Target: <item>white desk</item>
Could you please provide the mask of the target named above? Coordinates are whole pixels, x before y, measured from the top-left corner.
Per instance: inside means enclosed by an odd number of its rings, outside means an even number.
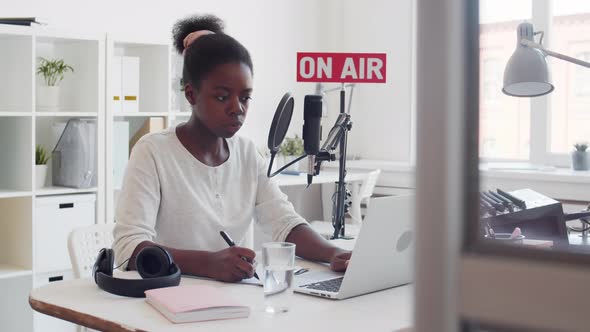
[[[315,187],[305,188],[307,185],[307,174],[305,173],[298,175],[288,175],[280,174],[275,177],[278,184],[287,195],[298,213],[308,220],[331,220],[332,208],[332,203],[331,198],[335,190],[335,183],[339,178],[339,172],[331,170],[322,170],[319,175],[314,176],[312,184],[320,184],[322,188]],[[349,185],[349,189],[353,195],[357,195],[363,180],[367,177],[368,172],[364,171],[357,171],[353,172],[348,172],[345,178],[345,182]],[[321,195],[321,206],[317,204],[319,195]]]
[[[274,177],[276,180],[279,186],[283,187],[301,185],[307,185],[307,173],[303,173],[298,175],[290,175],[280,174]],[[312,184],[319,184],[334,183],[338,181],[339,177],[339,173],[336,171],[326,171],[322,170],[319,175],[314,176]],[[348,171],[344,180],[348,183],[355,183],[363,180],[367,176],[367,172],[352,172]]]
[[[235,284],[190,278],[182,278],[181,285],[207,283],[230,293],[235,297],[250,304],[251,312],[248,318],[228,320],[175,324],[170,322],[143,299],[121,297],[104,292],[97,287],[92,279],[82,279],[54,282],[32,291],[29,300],[32,308],[43,313],[95,329],[111,331],[222,331],[226,332],[269,331],[287,332],[328,331],[395,331],[409,327],[413,317],[413,286],[407,285],[340,301],[325,299],[294,293],[291,310],[287,313],[274,315],[264,312],[262,287],[254,285]],[[298,265],[314,269],[327,269],[324,265],[302,261]],[[123,272],[124,277],[137,277],[136,272]]]

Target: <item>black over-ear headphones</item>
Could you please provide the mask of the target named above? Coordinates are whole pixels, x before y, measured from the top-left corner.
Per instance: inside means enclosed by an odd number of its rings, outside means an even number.
[[[136,258],[136,269],[143,279],[129,279],[113,278],[114,251],[112,249],[104,248],[100,250],[93,268],[92,275],[98,287],[110,293],[123,296],[132,297],[145,297],[145,291],[151,289],[175,286],[179,285],[181,278],[181,272],[178,266],[174,262],[171,255],[163,248],[156,246],[147,246],[140,250]]]

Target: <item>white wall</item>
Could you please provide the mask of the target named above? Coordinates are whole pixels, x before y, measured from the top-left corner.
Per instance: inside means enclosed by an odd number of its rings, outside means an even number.
[[[409,161],[411,136],[412,40],[412,0],[279,0],[218,0],[214,1],[184,0],[158,2],[105,0],[101,1],[54,0],[0,0],[3,16],[40,16],[49,19],[52,26],[100,32],[144,34],[156,38],[169,39],[172,24],[179,18],[195,13],[213,13],[225,20],[228,33],[238,39],[250,50],[254,63],[255,92],[249,116],[240,134],[250,137],[261,147],[265,147],[268,129],[277,104],[284,92],[291,91],[296,97],[296,107],[290,131],[301,135],[303,115],[302,107],[304,94],[314,93],[314,83],[296,83],[296,51],[364,52],[387,52],[387,85],[367,84],[357,86],[354,93],[352,111],[354,126],[349,138],[349,154],[371,159],[396,160]],[[338,93],[331,93],[327,101],[330,107],[330,117],[323,120],[324,132],[328,132],[338,112]],[[377,138],[388,143],[378,143]]]
[[[385,0],[330,0],[324,7],[324,12],[331,13],[332,26],[329,31],[333,41],[328,45],[331,51],[344,52],[364,52],[387,53],[387,84],[358,84],[354,90],[351,111],[353,126],[349,136],[348,155],[371,159],[402,161],[409,161],[412,130],[412,95],[413,85],[412,74],[414,52],[412,40],[413,32],[413,0],[399,0],[395,1]],[[339,111],[338,93],[334,93],[329,97],[330,117],[336,116]]]

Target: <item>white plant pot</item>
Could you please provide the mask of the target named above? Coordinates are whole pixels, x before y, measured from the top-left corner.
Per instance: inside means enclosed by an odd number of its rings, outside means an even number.
[[[38,189],[44,188],[46,183],[47,177],[47,172],[48,166],[46,165],[35,165],[35,175],[36,177],[35,188]]]
[[[580,170],[582,171],[589,170],[589,166],[588,153],[585,151],[573,151],[572,154],[572,168],[575,170]]]
[[[38,86],[36,95],[37,101],[36,99],[36,104],[40,110],[54,111],[58,109],[59,101],[59,94],[60,90],[58,86]]]

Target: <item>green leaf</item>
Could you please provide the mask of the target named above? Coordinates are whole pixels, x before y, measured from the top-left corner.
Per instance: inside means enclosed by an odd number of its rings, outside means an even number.
[[[46,149],[41,145],[36,145],[35,154],[35,164],[38,165],[43,165],[47,164],[47,163],[50,158]]]
[[[304,149],[303,140],[296,135],[292,138],[286,137],[279,149],[279,154],[285,156],[299,156],[304,153]]]
[[[64,78],[64,74],[69,71],[74,72],[74,68],[69,65],[65,64],[64,59],[59,59],[49,60],[43,57],[39,57],[39,64],[37,68],[37,74],[41,75],[48,86],[55,86],[59,84]]]
[[[574,143],[574,147],[576,151],[586,151],[588,147],[588,143],[584,142]]]

